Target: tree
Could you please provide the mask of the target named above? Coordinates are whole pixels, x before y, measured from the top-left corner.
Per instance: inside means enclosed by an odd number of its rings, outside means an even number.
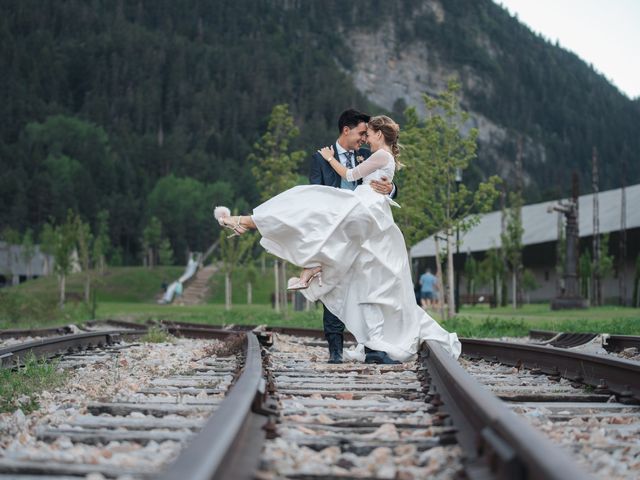
[[[258,142],[254,144],[254,151],[249,155],[248,160],[253,165],[252,170],[260,195],[261,200],[264,201],[298,184],[300,178],[297,173],[301,160],[305,157],[305,152],[300,150],[289,152],[290,144],[299,134],[299,130],[294,124],[293,118],[289,113],[287,103],[274,106],[268,121],[267,129]],[[283,309],[287,315],[286,298],[286,264],[276,259],[274,266],[274,272],[276,280],[276,309],[278,309],[282,299]]]
[[[521,307],[522,299],[520,293],[522,287],[521,283],[522,269],[522,236],[524,232],[521,213],[523,201],[520,192],[509,192],[509,202],[510,206],[505,213],[506,219],[506,224],[505,231],[501,236],[502,246],[503,252],[512,276],[512,300],[513,308]]]
[[[7,269],[9,278],[12,282],[14,277],[13,266],[14,261],[18,260],[17,255],[15,251],[15,247],[21,243],[21,239],[20,235],[18,231],[10,227],[5,227],[2,232],[2,239],[4,239],[7,258]]]
[[[45,223],[40,234],[40,251],[44,254],[45,262],[45,270],[44,274],[48,276],[51,272],[51,265],[49,264],[50,256],[54,254],[55,246],[55,231],[53,225],[53,219],[50,219],[49,222]]]
[[[524,269],[522,276],[522,287],[525,292],[527,292],[527,303],[529,303],[529,297],[528,292],[535,290],[540,287],[539,286],[534,275],[530,269]]]
[[[456,231],[464,233],[479,222],[481,214],[490,210],[498,193],[495,187],[499,180],[496,176],[490,177],[473,191],[464,184],[456,181],[476,157],[478,131],[472,128],[467,134],[463,134],[463,126],[469,118],[468,113],[461,110],[458,95],[461,86],[454,81],[450,81],[447,89],[437,98],[423,96],[428,116],[422,126],[418,122],[414,109],[407,110],[407,128],[403,136],[405,151],[401,159],[409,167],[400,188],[410,196],[412,205],[396,214],[409,241],[440,231],[445,236],[447,248],[447,267],[448,317],[455,315],[454,273],[453,256]]]
[[[614,257],[609,252],[609,242],[610,238],[609,233],[602,235],[600,243],[600,251],[599,258],[592,261],[592,273],[595,269],[598,273],[599,280],[602,281],[607,277],[611,275],[613,271],[614,261]],[[603,301],[602,295],[600,293],[600,305],[602,305]],[[597,300],[598,296],[594,296],[594,300]]]
[[[147,225],[143,231],[143,244],[146,256],[147,262],[146,262],[149,268],[153,268],[156,263],[158,249],[162,238],[162,225],[156,216],[152,216]]]
[[[59,302],[60,308],[64,308],[66,283],[66,278],[73,268],[72,255],[76,242],[76,233],[74,217],[74,213],[69,209],[65,223],[53,227],[53,253],[55,261],[55,271],[58,275],[59,293]]]
[[[21,246],[22,248],[22,258],[26,265],[26,273],[27,279],[30,279],[32,275],[31,263],[35,255],[35,247],[33,239],[33,232],[29,227],[25,232],[23,237]]]
[[[470,252],[467,255],[464,268],[465,277],[467,281],[467,292],[473,300],[472,301],[475,305],[475,294],[477,285],[478,265],[473,256]]]
[[[633,300],[632,304],[635,308],[640,307],[640,254],[636,257],[635,268],[635,272],[633,286]]]
[[[164,237],[161,241],[158,250],[159,264],[165,266],[173,264],[174,260],[174,254],[172,249],[171,244],[168,238]]]
[[[299,134],[299,130],[295,125],[293,119],[288,110],[288,104],[280,104],[274,106],[268,120],[267,130],[262,136],[258,142],[254,144],[254,151],[248,156],[248,160],[253,166],[251,170],[256,181],[261,200],[264,201],[298,184],[299,178],[297,173],[301,160],[305,157],[305,152],[301,150],[289,152],[290,144]]]
[[[220,232],[220,252],[222,263],[222,268],[225,278],[225,310],[231,310],[232,306],[232,275],[234,271],[242,262],[245,256],[250,253],[257,237],[256,235],[246,234],[238,236],[234,236],[228,237],[227,231]]]
[[[186,261],[186,252],[206,250],[215,234],[215,225],[212,218],[212,205],[229,205],[235,197],[234,188],[227,182],[204,183],[193,178],[183,178],[170,174],[160,179],[149,194],[147,200],[148,215],[155,217],[161,224],[162,235],[167,237],[171,243],[174,254],[174,259],[180,262]],[[161,239],[157,238],[158,246]]]
[[[590,298],[590,281],[592,273],[592,262],[591,255],[589,250],[585,250],[579,259],[580,294],[585,298],[588,299]]]
[[[76,214],[74,220],[74,228],[75,238],[82,271],[84,279],[84,300],[89,306],[90,298],[92,274],[91,267],[91,256],[93,236],[89,224],[82,221],[79,214]]]
[[[501,292],[500,285],[505,274],[504,263],[502,260],[502,255],[499,249],[492,247],[487,252],[485,257],[480,264],[479,269],[479,280],[481,284],[491,283],[492,293],[491,307],[499,305]]]
[[[93,245],[93,262],[96,267],[99,268],[100,274],[104,274],[104,270],[106,265],[106,257],[108,254],[111,244],[109,238],[109,212],[105,210],[101,210],[97,216],[97,222],[96,233]]]
[[[247,304],[252,305],[252,296],[253,298],[252,292],[253,286],[257,279],[257,271],[253,262],[249,262],[246,268],[247,297]]]

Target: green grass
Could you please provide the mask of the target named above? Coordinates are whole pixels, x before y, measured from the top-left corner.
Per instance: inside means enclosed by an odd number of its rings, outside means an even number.
[[[164,279],[168,283],[179,278],[185,267],[157,267],[152,269],[140,267],[116,267],[108,268],[103,275],[96,275],[93,281],[96,291],[96,298],[97,302],[110,301],[137,302],[153,301],[161,291],[161,285]],[[53,275],[25,282],[11,289],[17,292],[31,295],[55,302],[58,298],[58,284],[57,277]],[[67,297],[73,301],[82,299],[84,279],[83,274],[72,274],[67,277],[66,288]]]
[[[36,397],[41,391],[62,385],[65,379],[65,373],[57,369],[57,362],[48,362],[44,360],[37,360],[34,355],[25,359],[24,366],[14,369],[0,369],[0,412],[12,412],[18,408],[22,409],[25,414],[40,408]]]
[[[0,290],[0,329],[17,328],[30,328],[80,322],[91,319],[91,308],[83,302],[83,277],[79,274],[72,274],[67,278],[66,291],[66,301],[63,310],[58,307],[58,288],[57,277],[53,276],[43,277],[25,282],[17,286]],[[152,269],[137,267],[120,267],[118,268],[109,268],[104,275],[96,275],[93,286],[98,304],[105,302],[155,303],[156,296],[161,293],[161,286],[163,279],[170,283],[183,273],[183,267],[159,267]]]
[[[152,343],[173,343],[175,337],[169,334],[164,330],[160,328],[156,327],[151,327],[145,335],[140,338],[141,342]]]
[[[269,266],[262,272],[260,268],[256,268],[257,278],[252,284],[252,292],[253,302],[259,304],[269,304],[271,300],[271,295],[275,290],[275,283],[273,267]],[[235,304],[246,304],[247,300],[247,279],[246,268],[240,267],[233,272],[232,279],[232,302]],[[211,296],[207,302],[217,304],[224,304],[224,274],[218,270],[211,278],[210,281]],[[289,266],[287,267],[287,277],[296,276],[299,269]]]
[[[111,302],[99,304],[97,314],[98,318],[119,318],[132,321],[143,322],[150,320],[171,320],[218,325],[255,325],[284,326],[310,328],[322,328],[322,308],[312,307],[311,311],[294,312],[290,308],[286,318],[282,313],[275,312],[270,305],[235,305],[228,312],[223,305],[210,304],[191,306],[137,304],[129,303],[115,303]]]
[[[515,310],[510,307],[503,307],[492,309],[487,306],[463,307],[457,317],[444,323],[446,328],[456,331],[462,336],[484,336],[488,337],[509,336],[522,336],[527,335],[529,329],[535,329],[574,332],[596,332],[617,334],[640,335],[640,309],[614,306],[594,307],[582,310],[551,310],[548,304],[531,304]]]
[[[194,306],[160,305],[155,303],[163,280],[172,281],[182,273],[182,267],[158,267],[154,269],[139,267],[109,268],[105,275],[98,277],[96,318],[117,318],[143,322],[163,319],[212,324],[252,324],[314,328],[322,328],[322,308],[313,308],[308,312],[293,312],[290,308],[286,317],[275,312],[269,305],[274,286],[273,271],[269,266],[264,273],[257,269],[258,277],[253,285],[253,305],[247,305],[246,269],[238,268],[233,275],[233,308],[229,312],[224,309],[224,276],[219,272],[210,279],[211,295],[207,304]],[[505,336],[525,336],[531,328],[575,332],[588,331],[640,335],[640,309],[609,306],[578,310],[551,311],[548,304],[530,304],[514,311],[510,306],[492,309],[485,305],[463,307],[458,317],[442,323],[448,330],[456,331],[462,336],[496,337]],[[68,301],[63,311],[57,307],[57,283],[55,277],[39,279],[0,291],[0,328],[22,328],[82,322],[90,318],[90,308],[80,301]],[[80,275],[71,275],[67,283],[71,298],[82,298],[82,279]],[[297,271],[290,267],[288,275],[294,275]]]

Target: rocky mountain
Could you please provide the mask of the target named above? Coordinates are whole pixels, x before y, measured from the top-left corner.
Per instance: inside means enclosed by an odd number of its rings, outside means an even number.
[[[292,147],[310,152],[336,138],[336,116],[348,106],[393,115],[402,125],[404,108],[415,105],[423,113],[422,94],[438,95],[452,76],[461,82],[463,107],[473,114],[469,124],[480,129],[478,160],[464,178],[469,184],[494,173],[511,178],[518,142],[522,142],[527,201],[567,195],[573,170],[580,172],[583,193],[589,191],[592,147],[599,151],[602,190],[619,186],[625,162],[627,184],[640,182],[640,103],[625,96],[578,57],[534,34],[491,0],[139,0],[7,0],[0,3],[0,168],[0,232],[6,225],[22,233],[29,227],[38,232],[48,218],[61,222],[71,208],[96,227],[99,211],[108,209],[111,240],[125,264],[139,260],[142,232],[152,216],[158,216],[176,251],[205,248],[214,228],[202,229],[211,201],[223,201],[245,211],[259,199],[248,156],[264,130],[273,105],[287,102],[301,133]],[[306,175],[307,163],[299,172]]]
[[[457,78],[463,85],[463,105],[473,114],[468,126],[479,129],[479,176],[496,173],[505,178],[513,177],[518,140],[522,140],[525,183],[530,201],[568,193],[571,175],[574,170],[580,174],[583,189],[588,190],[592,147],[599,149],[600,169],[605,171],[601,188],[611,188],[620,185],[623,160],[634,182],[640,181],[639,141],[640,121],[637,110],[638,99],[631,101],[577,56],[533,33],[501,7],[490,1],[430,0],[422,2],[413,2],[410,8],[396,7],[374,25],[343,23],[343,32],[346,44],[352,48],[353,64],[342,66],[353,79],[355,87],[371,101],[392,112],[399,112],[406,106],[414,106],[424,115],[423,94],[436,95],[445,88],[449,78]]]

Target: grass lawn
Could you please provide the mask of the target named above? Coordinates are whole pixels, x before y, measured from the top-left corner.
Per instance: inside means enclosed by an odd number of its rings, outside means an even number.
[[[270,305],[261,304],[247,305],[235,305],[228,312],[223,304],[209,304],[193,306],[163,305],[132,303],[124,303],[106,302],[98,305],[97,317],[107,319],[123,319],[131,321],[144,322],[148,320],[172,320],[207,324],[224,325],[234,324],[243,325],[255,325],[284,326],[310,328],[322,328],[322,307],[316,308],[312,307],[310,311],[293,312],[290,308],[287,316],[275,312]]]
[[[97,299],[96,318],[124,319],[145,322],[150,319],[167,319],[214,324],[256,324],[313,328],[322,328],[322,307],[314,308],[307,312],[294,312],[290,309],[286,317],[273,311],[269,304],[273,285],[273,270],[269,268],[262,272],[257,268],[257,278],[253,286],[253,305],[247,305],[246,269],[239,268],[233,275],[233,308],[229,312],[224,309],[224,277],[218,273],[210,279],[211,295],[206,304],[197,306],[157,305],[156,300],[163,279],[169,282],[179,277],[183,271],[183,267],[158,267],[154,269],[139,267],[109,268],[106,274],[97,278]],[[492,309],[485,305],[464,307],[456,318],[443,322],[444,327],[463,336],[491,337],[527,335],[530,328],[573,332],[588,331],[640,335],[640,309],[607,306],[583,310],[551,311],[548,304],[530,304],[514,311],[510,306]],[[78,274],[69,276],[67,291],[72,299],[61,311],[57,306],[57,282],[55,277],[42,278],[0,290],[0,329],[37,327],[82,322],[91,318],[91,308],[82,302],[82,276]]]
[[[490,308],[486,306],[463,307],[457,317],[444,323],[448,329],[456,331],[462,336],[485,336],[489,337],[510,336],[523,336],[527,334],[529,329],[535,329],[571,332],[595,332],[615,334],[640,335],[640,310],[626,307],[612,306],[595,307],[582,310],[551,310],[548,304],[531,304],[515,310],[510,307]]]

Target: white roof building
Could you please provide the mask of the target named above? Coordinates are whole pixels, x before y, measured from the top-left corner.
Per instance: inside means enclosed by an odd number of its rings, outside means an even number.
[[[535,204],[527,205],[522,208],[523,232],[523,246],[552,242],[558,240],[558,213],[554,211],[549,214],[548,209],[559,201],[550,201]],[[464,234],[460,232],[460,252],[482,252],[501,245],[501,222],[502,214],[499,210],[482,215],[479,224]],[[622,188],[599,192],[599,215],[600,233],[616,232],[621,228]],[[632,229],[640,227],[640,184],[626,187],[626,229]],[[593,229],[593,194],[579,196],[579,237],[592,237]],[[415,244],[410,250],[412,258],[435,257],[435,244],[433,235]]]

